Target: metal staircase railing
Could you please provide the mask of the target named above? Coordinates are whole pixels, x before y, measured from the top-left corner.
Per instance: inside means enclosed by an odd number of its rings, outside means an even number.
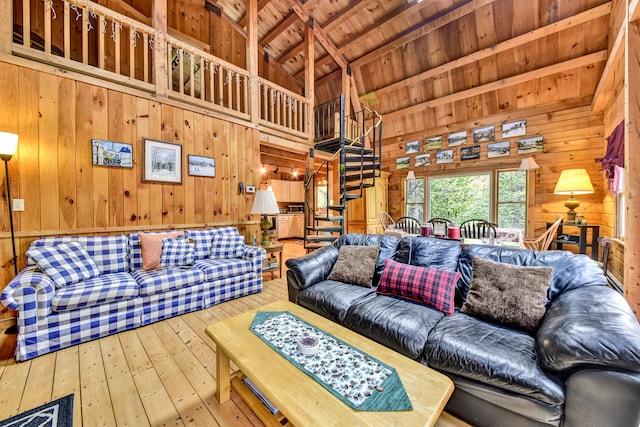
[[[314,111],[314,124],[315,148],[310,150],[310,157],[314,157],[315,150],[327,152],[332,155],[305,178],[305,248],[312,250],[328,245],[345,232],[348,201],[363,197],[365,189],[375,185],[375,179],[380,175],[382,146],[382,117],[376,112],[367,108],[345,117],[344,110],[344,94],[316,107]],[[318,178],[322,173],[326,178],[326,203],[320,206],[316,196],[316,190],[318,186]],[[330,178],[330,164],[339,157],[339,179],[336,184]],[[337,184],[340,188],[338,203],[329,205],[333,188]]]

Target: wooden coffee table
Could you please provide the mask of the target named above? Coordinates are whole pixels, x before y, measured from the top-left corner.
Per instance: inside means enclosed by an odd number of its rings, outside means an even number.
[[[217,344],[216,358],[217,366],[216,398],[220,404],[230,399],[231,382],[242,384],[238,377],[243,374],[250,378],[265,395],[273,402],[293,425],[300,426],[420,426],[431,426],[435,424],[454,388],[452,381],[445,376],[421,364],[314,313],[288,301],[279,301],[208,326],[205,333]],[[354,410],[334,396],[322,386],[272,349],[248,329],[257,311],[287,311],[396,369],[413,406],[413,411],[388,411],[374,412]],[[230,376],[230,361],[234,362],[241,370]],[[278,425],[274,422],[262,420],[268,425]]]

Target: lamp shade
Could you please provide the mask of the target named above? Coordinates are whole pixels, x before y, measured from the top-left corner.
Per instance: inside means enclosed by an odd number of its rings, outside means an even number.
[[[256,215],[256,214],[263,215],[277,214],[280,212],[277,203],[274,193],[270,190],[259,190],[256,194],[252,208],[251,214]]]
[[[585,169],[571,169],[562,171],[554,191],[555,194],[566,195],[574,194],[574,195],[594,193],[594,190],[589,175]]]
[[[416,178],[414,172],[415,171],[410,170],[407,175],[406,178],[408,180],[415,180]]]
[[[518,170],[532,170],[540,168],[540,167],[532,157],[528,157],[523,159],[522,160]]]
[[[16,134],[4,132],[0,132],[0,159],[5,160],[10,160],[14,154],[17,148],[18,140],[18,135]]]

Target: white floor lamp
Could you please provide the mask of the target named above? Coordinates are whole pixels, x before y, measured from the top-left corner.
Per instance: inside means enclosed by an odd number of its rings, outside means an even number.
[[[12,208],[12,201],[10,191],[10,182],[9,177],[8,162],[12,157],[16,150],[18,142],[18,135],[4,132],[0,132],[0,159],[4,160],[6,177],[7,195],[7,201],[9,214],[11,234],[11,239],[13,254],[13,263],[15,276],[18,274],[16,250],[15,247],[15,241]]]

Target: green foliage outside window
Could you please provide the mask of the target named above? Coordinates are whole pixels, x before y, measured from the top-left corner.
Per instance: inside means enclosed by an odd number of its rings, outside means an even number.
[[[430,212],[431,217],[447,218],[457,224],[469,219],[483,219],[490,220],[491,188],[491,174],[479,174],[471,175],[447,177],[434,177],[429,180]]]

